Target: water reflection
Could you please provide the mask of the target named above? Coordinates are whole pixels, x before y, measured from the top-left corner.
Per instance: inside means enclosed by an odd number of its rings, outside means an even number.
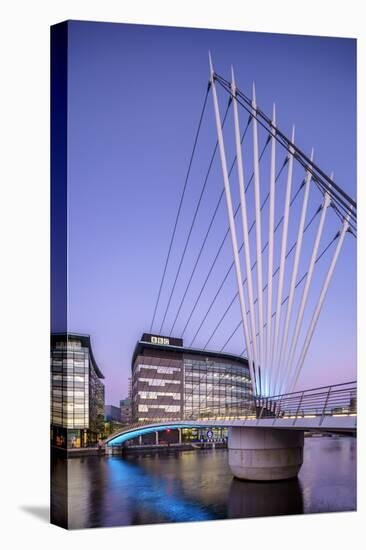
[[[169,522],[204,521],[216,519],[237,518],[343,510],[354,510],[356,506],[356,440],[351,438],[306,439],[304,455],[305,460],[298,479],[272,483],[247,482],[233,479],[227,463],[227,451],[223,450],[142,455],[123,458],[118,456],[108,457],[95,456],[69,459],[54,458],[52,462],[54,495],[52,510],[53,519],[65,520],[66,508],[63,487],[67,475],[69,485],[68,498],[68,522],[70,528],[145,524]]]
[[[228,502],[228,518],[237,518],[256,517],[297,514],[302,514],[304,510],[301,485],[299,480],[295,479],[283,481],[265,482],[248,482],[236,479],[233,479],[231,483]]]

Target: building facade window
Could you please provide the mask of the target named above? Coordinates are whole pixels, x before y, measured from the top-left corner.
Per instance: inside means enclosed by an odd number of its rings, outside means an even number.
[[[51,339],[51,423],[52,443],[57,446],[61,446],[70,448],[79,447],[96,443],[104,428],[104,386],[100,379],[104,378],[96,364],[92,354],[89,337],[72,334],[52,334]]]
[[[248,366],[245,363],[241,364],[240,360],[217,357],[191,357],[186,353],[184,360],[184,418],[191,419],[218,417],[222,418],[231,417],[238,418],[248,413],[248,409],[252,406],[252,392]]]

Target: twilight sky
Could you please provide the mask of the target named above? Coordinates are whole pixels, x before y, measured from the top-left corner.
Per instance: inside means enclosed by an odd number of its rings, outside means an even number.
[[[278,127],[290,136],[292,124],[296,125],[295,142],[307,153],[314,147],[316,161],[352,197],[356,198],[356,40],[342,39],[71,21],[69,25],[69,139],[68,143],[69,225],[69,330],[90,334],[96,359],[106,378],[106,404],[115,404],[126,395],[131,356],[136,342],[144,331],[148,332],[208,79],[208,50],[212,51],[215,70],[229,81],[231,64],[235,67],[237,84],[250,97],[253,80],[256,84],[258,105],[269,115],[275,100]],[[348,233],[298,385],[302,388],[353,380],[356,376],[356,240]],[[216,139],[211,93],[207,103],[200,136],[154,329],[158,332]],[[214,162],[162,333],[168,335],[194,263],[223,185],[218,155]],[[226,209],[223,200],[172,335],[179,337],[227,227]],[[231,243],[228,239],[184,336],[185,344],[190,344],[232,259]],[[192,346],[203,347],[236,291],[235,275],[233,271]],[[208,345],[209,349],[220,349],[240,319],[239,306],[236,302]],[[335,246],[319,262],[304,323],[307,327]],[[319,216],[308,230],[298,278],[306,271]],[[330,209],[320,251],[324,248],[341,224]],[[234,152],[232,114],[230,109],[225,129],[228,163],[232,160]],[[295,239],[302,198],[302,193],[291,210],[289,246]],[[251,127],[243,146],[246,178],[251,174]],[[261,192],[264,196],[268,188],[269,154],[268,149],[261,164]],[[286,176],[286,170],[279,179],[275,220],[281,216]],[[225,349],[234,353],[243,352],[243,335],[240,328]],[[322,199],[316,188],[311,190],[307,221]],[[238,200],[236,169],[231,178],[234,208]],[[297,188],[303,177],[303,170],[295,167],[293,189]],[[254,219],[252,185],[248,195],[249,220]],[[222,115],[227,103],[226,93],[218,88]],[[277,170],[283,162],[284,152],[278,147]],[[296,293],[295,306],[301,298],[301,285]],[[241,110],[242,130],[248,118]],[[263,245],[267,240],[265,220],[263,226]],[[260,132],[260,150],[267,136]],[[252,237],[252,256],[254,260],[255,241]],[[293,254],[289,259],[289,272],[292,265]],[[238,222],[238,240],[242,241]],[[279,248],[280,229],[276,239]]]

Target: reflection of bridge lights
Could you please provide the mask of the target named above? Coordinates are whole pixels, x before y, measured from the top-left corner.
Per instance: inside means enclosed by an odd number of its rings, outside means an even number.
[[[170,483],[163,479],[153,479],[146,474],[141,466],[133,465],[119,459],[112,457],[109,462],[111,474],[111,480],[114,487],[120,487],[122,491],[126,491],[131,502],[131,508],[136,507],[143,510],[150,510],[163,516],[169,521],[179,522],[184,521],[204,521],[216,519],[211,512],[203,510],[200,505],[190,500],[175,493],[176,487],[175,483],[170,480]]]

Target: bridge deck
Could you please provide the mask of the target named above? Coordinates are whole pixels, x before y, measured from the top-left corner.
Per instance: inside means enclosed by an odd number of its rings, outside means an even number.
[[[311,431],[336,432],[355,433],[357,428],[357,415],[340,415],[331,416],[315,416],[275,418],[255,419],[257,418],[237,419],[215,419],[187,420],[160,422],[150,424],[134,426],[111,435],[104,443],[106,445],[113,445],[122,443],[137,436],[156,431],[160,431],[170,428],[197,428],[220,427],[235,427],[262,428]]]

